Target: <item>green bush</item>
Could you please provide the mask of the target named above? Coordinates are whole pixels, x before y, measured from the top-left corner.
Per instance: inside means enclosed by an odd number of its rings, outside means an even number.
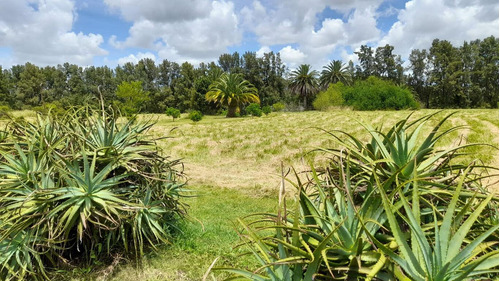
[[[253,116],[260,117],[262,116],[262,111],[259,104],[255,103],[252,103],[248,105],[245,110],[247,114],[249,114]]]
[[[321,110],[323,111],[333,107],[339,107],[344,104],[344,100],[342,96],[342,92],[344,87],[344,84],[340,82],[334,84],[330,84],[327,90],[323,91],[318,94],[313,102],[313,107],[317,110]]]
[[[363,81],[358,81],[351,87],[346,87],[342,94],[346,105],[352,106],[356,110],[388,110],[415,109],[419,107],[410,90],[396,85],[389,81],[384,80],[372,76]]]
[[[155,140],[144,134],[154,125],[150,123],[119,123],[113,116],[87,108],[69,112],[61,118],[41,114],[31,123],[24,121],[9,123],[9,132],[0,149],[0,177],[4,179],[0,183],[0,280],[50,279],[46,267],[62,269],[82,263],[89,264],[97,260],[110,260],[115,253],[139,259],[144,255],[144,249],[169,242],[178,220],[184,213],[184,208],[179,199],[183,183],[178,181],[182,173],[180,163],[163,155]]]
[[[272,108],[268,105],[267,105],[263,107],[262,108],[262,112],[267,115],[271,113],[272,112]]]
[[[168,107],[165,112],[167,116],[171,116],[173,119],[174,122],[175,120],[175,118],[179,118],[181,114],[180,112],[181,111],[175,108],[169,107]]]
[[[65,108],[58,102],[56,101],[52,103],[45,103],[40,106],[33,107],[32,110],[44,114],[50,114],[58,116],[63,116],[66,112]]]
[[[273,111],[278,112],[283,111],[285,108],[285,104],[284,104],[280,102],[276,103],[275,103],[272,105]]]
[[[203,115],[200,111],[194,110],[190,112],[188,116],[189,119],[195,122],[197,122],[201,120],[202,120],[203,116]]]

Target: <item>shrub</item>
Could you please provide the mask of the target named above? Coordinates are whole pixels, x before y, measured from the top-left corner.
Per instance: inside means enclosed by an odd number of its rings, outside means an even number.
[[[169,107],[166,110],[166,114],[167,116],[171,116],[173,119],[174,122],[175,120],[175,118],[179,118],[181,114],[180,112],[181,111],[175,108]]]
[[[202,120],[203,116],[203,115],[200,111],[194,110],[190,112],[188,116],[189,119],[195,122],[197,122],[201,120]]]
[[[272,111],[271,107],[269,105],[265,105],[267,106],[262,107],[262,112],[267,115],[271,113]]]
[[[247,114],[249,114],[253,116],[260,117],[262,116],[262,111],[259,104],[255,103],[251,103],[251,104],[247,106],[245,110]]]
[[[273,111],[278,112],[283,111],[285,108],[285,104],[284,104],[280,102],[276,103],[275,103],[272,105]]]
[[[344,100],[342,96],[342,92],[344,87],[343,83],[339,82],[337,83],[329,85],[328,89],[319,93],[313,102],[313,107],[317,110],[326,110],[332,107],[339,107],[344,104]]]
[[[85,262],[112,256],[115,252],[141,258],[145,247],[154,247],[159,243],[168,242],[178,219],[184,215],[183,203],[178,202],[183,183],[178,181],[182,173],[178,161],[170,159],[162,154],[154,139],[149,138],[144,134],[152,127],[153,123],[118,123],[116,119],[104,112],[93,112],[89,109],[71,111],[61,118],[39,115],[32,124],[26,121],[10,123],[9,134],[0,149],[0,177],[4,179],[0,184],[0,280],[29,278],[36,279],[48,279],[45,267],[60,268],[72,263]]]
[[[390,109],[394,110],[407,109],[415,109],[419,107],[410,90],[393,84],[392,82],[371,76],[367,79],[363,81],[358,81],[351,87],[346,87],[342,94],[346,104],[352,106],[356,110],[385,110]]]

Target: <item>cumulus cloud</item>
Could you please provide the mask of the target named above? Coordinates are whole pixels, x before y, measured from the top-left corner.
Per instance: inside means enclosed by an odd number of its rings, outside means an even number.
[[[498,37],[499,33],[498,10],[498,1],[458,1],[436,0],[420,0],[407,2],[404,9],[399,12],[398,16],[398,20],[392,27],[388,33],[379,43],[381,45],[390,44],[395,46],[395,52],[400,54],[404,57],[408,56],[412,49],[430,48],[433,39],[437,38],[450,41],[455,45],[460,45],[465,41],[481,39],[492,35]]]
[[[285,47],[279,51],[281,58],[286,65],[290,68],[295,68],[299,65],[305,63],[305,61],[307,57],[307,55],[302,52],[301,51],[290,46]]]
[[[69,0],[35,1],[3,0],[0,12],[0,46],[8,46],[12,51],[12,62],[16,64],[22,64],[28,61],[40,65],[53,65],[68,62],[83,65],[89,65],[93,63],[94,56],[105,55],[106,51],[99,46],[104,42],[102,36],[98,34],[85,34],[72,32],[72,26],[75,19],[75,10],[74,3]]]
[[[265,6],[262,2],[255,0],[252,4],[244,7],[241,11],[241,18],[242,26],[256,34],[259,43],[264,46],[283,45],[298,45],[296,50],[307,56],[308,63],[315,67],[320,66],[328,62],[328,56],[338,48],[342,48],[346,45],[358,45],[376,41],[380,38],[381,33],[376,24],[377,16],[376,10],[382,1],[363,1],[313,0],[309,1],[293,0],[284,2],[280,1],[274,6]],[[342,18],[319,18],[320,14],[327,9],[334,10],[345,16]],[[289,48],[284,51],[291,52]]]
[[[148,8],[151,1],[146,1],[144,6],[135,14],[130,14],[137,5],[136,1],[116,0],[105,0],[108,4],[114,7],[115,3],[120,3],[119,8],[124,17],[135,20],[129,31],[129,36],[123,41],[117,41],[115,37],[110,38],[110,44],[118,48],[136,47],[157,50],[159,58],[172,60],[203,61],[217,58],[220,54],[227,51],[227,47],[237,44],[241,41],[242,35],[238,27],[238,19],[234,11],[234,6],[232,2],[218,1],[211,2],[209,6],[201,12],[182,16],[182,20],[170,18],[171,13],[182,14],[185,8],[199,5],[203,6],[206,1],[187,1],[183,2],[171,1],[165,1],[159,9],[153,13],[154,7]],[[169,10],[174,7],[176,12]],[[171,2],[176,4],[165,4]],[[161,15],[155,13],[163,13]]]
[[[156,61],[156,56],[150,52],[148,52],[144,53],[140,52],[136,54],[138,55],[131,54],[128,56],[118,59],[118,64],[123,66],[124,64],[129,62],[135,64],[136,64],[141,60],[147,58],[151,59],[154,61]]]

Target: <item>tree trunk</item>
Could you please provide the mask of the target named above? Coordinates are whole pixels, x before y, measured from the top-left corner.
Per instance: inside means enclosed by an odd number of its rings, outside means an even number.
[[[231,118],[236,117],[236,113],[237,113],[238,106],[236,102],[237,101],[232,100],[230,104],[228,106],[228,111],[226,117],[227,118]]]

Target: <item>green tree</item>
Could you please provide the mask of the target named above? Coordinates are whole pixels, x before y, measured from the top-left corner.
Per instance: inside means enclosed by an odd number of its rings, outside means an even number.
[[[30,63],[26,63],[23,70],[20,74],[20,78],[17,84],[17,92],[16,97],[18,101],[25,105],[34,106],[41,105],[43,102],[43,90],[45,86],[45,81],[44,76],[42,72],[39,67]]]
[[[135,114],[139,113],[142,108],[143,104],[149,100],[149,92],[143,90],[141,81],[126,82],[125,81],[118,85],[116,95],[119,100],[115,103],[121,111],[125,116],[131,116]]]
[[[360,78],[365,79],[369,77],[370,76],[377,75],[376,62],[375,63],[374,53],[372,48],[365,45],[361,45],[359,52],[353,52],[358,56],[359,66],[357,66],[356,71],[356,76]]]
[[[169,107],[168,107],[165,112],[167,116],[171,116],[173,119],[174,122],[175,120],[175,118],[179,118],[181,114],[180,112],[181,111],[175,108]]]
[[[211,84],[209,90],[206,94],[207,101],[215,102],[227,107],[228,111],[226,117],[236,117],[236,113],[238,112],[241,105],[252,102],[260,103],[258,91],[251,83],[244,79],[241,74],[231,73],[230,74],[224,73],[218,80]]]
[[[324,90],[325,89],[328,88],[329,84],[334,84],[338,82],[341,82],[346,85],[350,84],[351,78],[350,74],[346,65],[341,62],[343,61],[337,60],[332,60],[328,65],[323,67],[324,68],[321,73],[320,80],[320,84]]]
[[[291,73],[290,78],[290,86],[291,90],[303,98],[303,103],[304,109],[308,109],[308,97],[313,97],[317,93],[318,89],[318,84],[317,80],[318,72],[315,70],[311,70],[311,66],[308,64],[302,64],[295,70]]]
[[[429,79],[428,80],[429,69],[428,58],[428,54],[427,50],[413,49],[409,56],[409,60],[410,64],[409,69],[411,73],[408,77],[408,85],[412,87],[417,97],[420,102],[424,103],[426,108],[429,108],[430,104]]]

